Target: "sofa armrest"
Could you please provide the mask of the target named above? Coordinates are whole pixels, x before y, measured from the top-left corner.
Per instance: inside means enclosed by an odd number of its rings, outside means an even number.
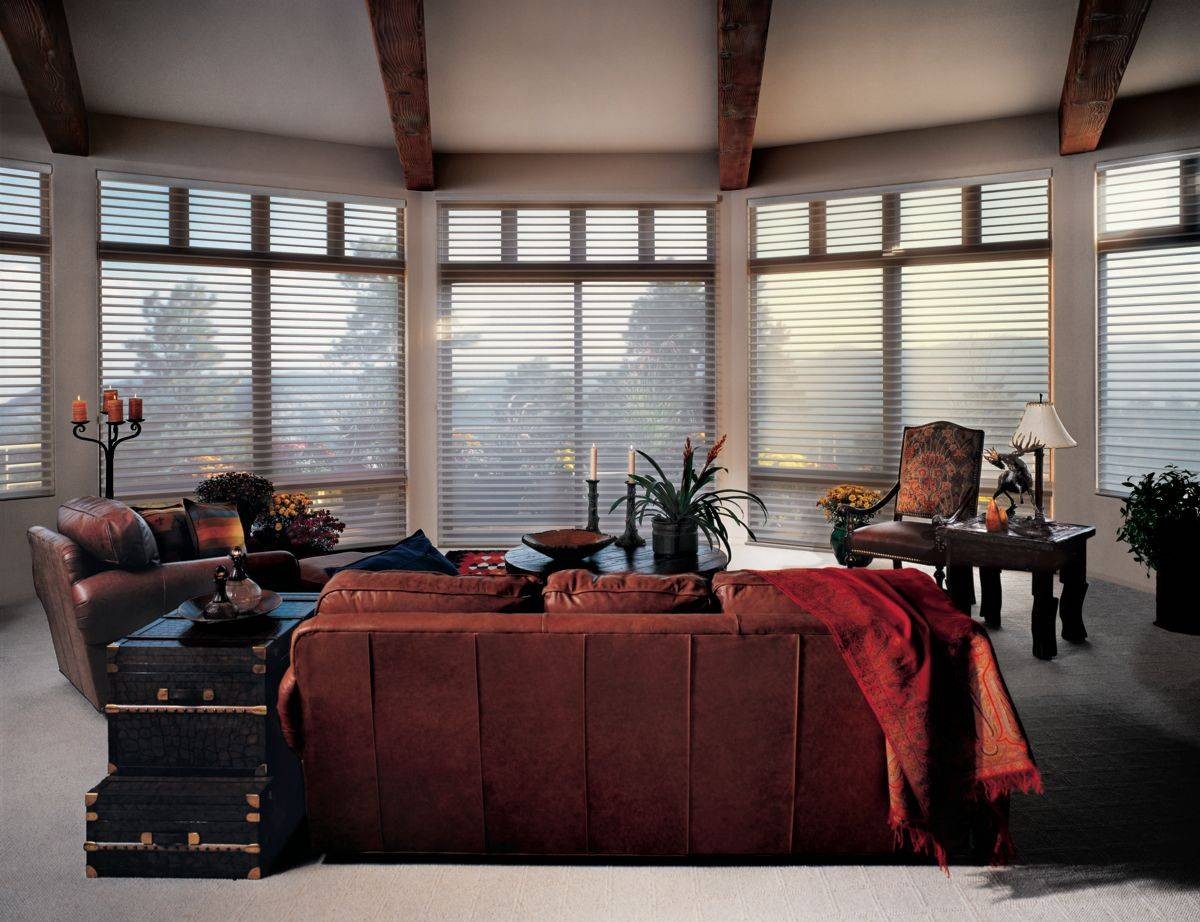
[[[300,693],[293,668],[289,667],[280,683],[277,700],[277,713],[285,741],[291,750],[298,756],[302,755],[303,741]]]

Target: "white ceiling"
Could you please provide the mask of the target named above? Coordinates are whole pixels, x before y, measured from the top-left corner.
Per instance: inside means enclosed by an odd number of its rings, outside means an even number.
[[[715,149],[715,0],[426,0],[426,19],[433,141],[440,152],[683,152]],[[774,0],[755,146],[767,146],[1053,110],[1057,105],[1078,2],[1072,0]],[[66,8],[87,105],[94,111],[377,146],[391,145],[390,125],[362,1],[339,0],[67,0]],[[1131,95],[1200,82],[1200,1],[1155,0],[1120,92]],[[0,94],[21,95],[20,84],[8,56],[0,51]]]

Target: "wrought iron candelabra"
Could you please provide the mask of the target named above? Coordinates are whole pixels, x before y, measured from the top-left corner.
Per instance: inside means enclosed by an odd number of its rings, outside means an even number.
[[[99,438],[85,435],[89,421],[72,422],[73,435],[80,440],[98,445],[103,455],[104,463],[104,498],[113,498],[114,451],[118,445],[140,435],[142,427],[142,420],[129,420],[130,434],[123,436],[119,434],[124,422],[111,422],[102,414],[97,420]]]
[[[588,478],[586,481],[588,492],[588,510],[586,530],[594,532],[599,532],[598,509],[598,480]]]
[[[638,532],[634,513],[635,503],[636,483],[631,480],[627,480],[627,485],[625,532],[617,538],[615,545],[627,550],[645,546],[645,540]]]

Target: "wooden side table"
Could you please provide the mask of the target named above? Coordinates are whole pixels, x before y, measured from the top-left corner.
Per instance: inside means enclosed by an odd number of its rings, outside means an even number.
[[[505,567],[511,573],[544,578],[558,570],[580,568],[597,574],[624,573],[632,572],[661,575],[695,573],[710,579],[715,573],[725,569],[729,563],[729,557],[722,551],[702,546],[696,555],[670,558],[658,558],[649,546],[625,549],[612,545],[581,561],[570,563],[558,562],[522,544],[511,549],[505,555]]]
[[[947,566],[979,567],[981,589],[980,613],[989,627],[1000,627],[1002,597],[1000,574],[1002,570],[1031,571],[1034,600],[1032,616],[1033,655],[1049,661],[1057,654],[1056,613],[1062,619],[1062,638],[1072,642],[1081,642],[1088,636],[1081,616],[1086,589],[1086,543],[1096,533],[1093,526],[1050,521],[1047,535],[1031,534],[1016,530],[988,532],[980,516],[971,520],[938,528],[938,540],[945,549]],[[1056,572],[1062,584],[1061,602],[1055,599],[1053,583]],[[955,599],[961,608],[963,599]]]

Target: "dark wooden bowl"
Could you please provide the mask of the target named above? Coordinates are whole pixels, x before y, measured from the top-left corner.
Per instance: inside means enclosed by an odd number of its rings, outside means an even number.
[[[615,536],[577,528],[564,528],[523,535],[521,540],[525,545],[556,561],[579,561],[607,547],[616,540]]]

